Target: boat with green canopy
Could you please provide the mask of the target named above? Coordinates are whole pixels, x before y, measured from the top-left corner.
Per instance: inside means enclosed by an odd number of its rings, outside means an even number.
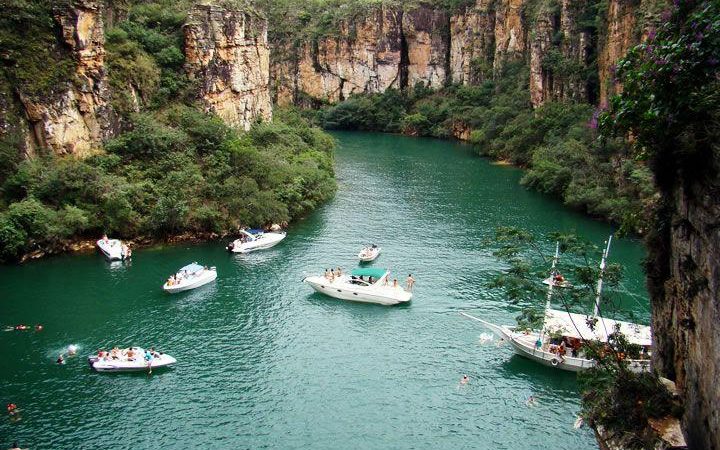
[[[328,270],[323,276],[311,276],[304,278],[303,282],[307,283],[316,291],[332,297],[344,300],[385,305],[393,305],[410,301],[412,297],[412,293],[405,290],[396,283],[390,281],[390,273],[387,269],[371,267],[354,269],[349,273],[337,272]]]

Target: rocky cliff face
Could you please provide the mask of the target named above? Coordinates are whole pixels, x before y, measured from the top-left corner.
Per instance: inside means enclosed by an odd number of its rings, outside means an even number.
[[[685,401],[684,425],[691,448],[714,450],[720,449],[720,435],[712,431],[720,429],[720,398],[717,381],[720,376],[720,242],[720,205],[718,201],[720,189],[720,159],[717,150],[709,150],[700,158],[692,173],[675,178],[676,182],[666,187],[667,205],[663,215],[667,218],[662,231],[651,240],[648,269],[653,311],[652,324],[654,331],[653,336],[656,349],[653,355],[656,370],[675,381]],[[703,174],[699,167],[707,168]]]
[[[269,87],[269,49],[267,39],[267,21],[263,18],[245,11],[227,9],[222,7],[206,5],[198,5],[192,9],[184,29],[185,41],[186,71],[190,78],[199,82],[199,99],[204,103],[207,110],[215,113],[229,125],[247,130],[256,119],[270,120],[272,115]]]
[[[309,97],[316,100],[335,102],[343,100],[352,94],[382,92],[389,88],[404,88],[419,82],[435,88],[441,87],[447,78],[449,70],[449,15],[439,8],[421,7],[409,11],[383,6],[374,9],[363,17],[346,21],[340,24],[339,31],[336,35],[319,38],[313,42],[307,42],[297,47],[280,45],[274,48],[272,72],[275,99],[279,104],[302,103]]]
[[[636,5],[620,0],[610,0],[608,6],[606,37],[601,44],[601,49],[598,56],[599,102],[601,106],[607,105],[609,97],[620,91],[621,87],[614,80],[615,64],[629,49],[637,41],[634,30],[636,23]]]
[[[98,148],[100,143],[114,133],[116,126],[114,115],[109,105],[109,97],[104,60],[105,55],[103,22],[99,4],[93,0],[81,0],[68,7],[56,10],[55,19],[62,29],[62,44],[69,48],[76,64],[75,80],[69,80],[58,95],[45,98],[30,98],[21,92],[17,93],[25,113],[29,126],[26,142],[27,153],[33,153],[38,147],[47,148],[58,154],[72,154],[83,156]]]
[[[611,0],[607,20],[608,31],[596,36],[587,21],[596,3],[591,0],[544,2],[533,0],[477,0],[474,6],[451,15],[429,4],[407,9],[379,7],[358,18],[349,19],[340,25],[339,33],[297,46],[279,45],[273,49],[272,79],[275,100],[280,104],[305,103],[309,100],[338,102],[355,93],[375,93],[390,88],[403,88],[422,82],[431,87],[438,87],[448,82],[473,84],[502,75],[502,70],[510,61],[524,61],[530,68],[529,86],[532,104],[536,107],[549,100],[597,101],[595,77],[589,77],[598,47],[603,51],[598,62],[598,77],[602,82],[602,96],[606,99],[612,78],[609,74],[612,66],[637,39],[633,33],[636,4]]]

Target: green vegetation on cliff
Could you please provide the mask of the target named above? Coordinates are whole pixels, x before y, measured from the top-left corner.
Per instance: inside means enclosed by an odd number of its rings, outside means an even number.
[[[0,260],[10,261],[36,249],[60,249],[67,239],[98,236],[104,232],[126,238],[137,236],[161,237],[184,232],[226,232],[241,226],[258,226],[275,222],[287,222],[311,210],[334,194],[332,155],[335,140],[291,110],[276,111],[273,123],[256,122],[248,133],[233,129],[195,104],[195,89],[183,71],[183,27],[189,2],[155,1],[109,3],[124,20],[108,25],[106,32],[106,63],[112,106],[119,116],[121,132],[98,153],[86,159],[55,155],[47,149],[37,149],[37,156],[23,160],[20,150],[23,146],[19,114],[11,114],[15,94],[42,96],[73,81],[73,60],[64,52],[53,8],[40,1],[2,0],[5,13],[0,21],[0,37],[4,61],[0,103],[5,110],[0,119],[12,125],[0,138]]]

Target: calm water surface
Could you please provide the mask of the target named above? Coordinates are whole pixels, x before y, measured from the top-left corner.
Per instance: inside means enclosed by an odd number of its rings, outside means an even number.
[[[517,186],[521,172],[474,157],[467,147],[447,142],[374,134],[340,133],[336,162],[339,189],[336,198],[309,217],[291,226],[287,240],[269,251],[230,257],[219,242],[137,250],[131,264],[108,264],[99,255],[61,256],[21,266],[0,266],[0,325],[43,323],[44,332],[0,332],[0,401],[17,403],[21,410],[19,421],[5,415],[0,422],[0,447],[15,440],[32,449],[95,448],[121,449],[194,448],[431,449],[597,449],[591,431],[572,429],[579,404],[576,378],[511,355],[510,349],[478,341],[484,330],[457,313],[470,307],[498,322],[512,323],[520,308],[506,303],[501,293],[483,286],[502,267],[483,243],[498,225],[521,225],[533,231],[574,230],[600,244],[611,228],[565,209],[560,203]],[[375,266],[389,267],[402,281],[410,271],[417,280],[414,302],[397,308],[347,303],[314,294],[300,279],[331,266],[355,267],[354,256],[366,242],[378,242],[384,249]],[[54,363],[57,356],[70,343],[79,345],[81,355],[116,344],[158,347],[179,359],[174,369],[146,374],[98,374],[90,371],[84,357],[71,357],[63,367]],[[637,241],[621,240],[613,247],[612,260],[628,265],[624,309],[646,320],[648,316],[640,264],[644,252]],[[165,296],[160,287],[167,275],[192,260],[219,268],[216,283],[184,294]],[[529,394],[539,398],[536,408],[524,406]],[[471,384],[460,387],[458,381],[467,372]]]

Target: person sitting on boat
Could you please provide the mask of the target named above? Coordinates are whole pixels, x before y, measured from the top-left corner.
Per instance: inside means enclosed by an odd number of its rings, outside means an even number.
[[[172,286],[174,285],[174,281],[173,276],[170,276],[166,282],[167,286]]]
[[[337,277],[341,277],[342,276],[342,272],[340,267],[339,266],[336,270],[336,275]]]
[[[151,347],[150,350],[151,355],[156,358],[160,358],[161,356],[161,354],[159,352],[155,351],[154,347]]]
[[[564,276],[561,273],[557,272],[556,273],[553,278],[553,280],[557,283],[563,283],[565,280]]]
[[[399,281],[395,278],[393,281],[393,288],[397,288],[399,287],[398,282]]]
[[[331,283],[332,281],[333,283],[335,276],[333,269],[330,269],[328,279]]]
[[[374,280],[372,276],[369,276],[368,281],[369,284],[373,284],[374,282]]]
[[[149,364],[151,364],[151,363],[154,358],[154,357],[150,350],[146,350],[144,356],[145,361]]]
[[[132,361],[136,360],[134,358],[135,354],[132,347],[127,349],[126,356],[128,361]]]
[[[105,233],[102,237],[103,242],[108,243],[109,241],[109,239],[107,235]]]

